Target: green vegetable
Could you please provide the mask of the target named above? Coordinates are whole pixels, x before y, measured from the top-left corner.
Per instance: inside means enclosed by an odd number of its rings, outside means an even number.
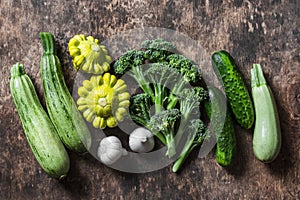
[[[202,76],[198,67],[189,59],[179,54],[176,54],[176,46],[171,43],[158,38],[157,40],[149,40],[142,43],[142,51],[134,50],[128,51],[119,58],[115,63],[113,67],[116,74],[120,76],[128,72],[135,80],[144,93],[136,95],[131,98],[131,104],[129,108],[130,115],[133,121],[149,129],[163,144],[167,146],[166,156],[171,157],[175,155],[182,136],[184,132],[185,123],[187,123],[196,116],[200,117],[199,108],[200,104],[209,96],[206,90],[199,86],[192,89],[190,84],[197,84],[202,80]],[[154,108],[153,114],[150,110],[152,104]],[[180,120],[180,126],[177,124]]]
[[[241,76],[237,69],[235,62],[231,55],[223,50],[215,52],[212,56],[212,62],[214,69],[216,73],[223,82],[226,94],[228,98],[231,108],[236,119],[239,124],[243,127],[247,129],[251,128],[254,122],[254,111],[252,101],[249,94],[247,89]]]
[[[154,135],[158,137],[158,139],[167,146],[167,150],[166,154],[169,158],[175,155],[176,151],[176,148],[175,137],[180,119],[181,118],[181,114],[179,110],[174,108],[175,109],[164,110],[158,113],[154,114],[151,118],[147,127]]]
[[[67,148],[74,151],[79,153],[83,153],[87,151],[91,144],[91,137],[88,129],[81,115],[77,109],[76,105],[65,83],[59,59],[56,55],[55,42],[52,34],[47,32],[41,32],[40,36],[43,48],[43,53],[40,64],[42,83],[44,91],[47,109],[50,117],[58,132],[60,138]]]
[[[78,88],[78,93],[80,97],[77,102],[78,106],[78,110],[82,111],[84,117],[88,122],[92,123],[95,128],[103,129],[107,126],[111,128],[116,127],[118,123],[123,121],[124,117],[127,113],[127,109],[129,106],[129,101],[130,95],[127,91],[127,86],[122,79],[118,79],[113,75],[106,73],[102,76],[100,75],[91,77],[90,80],[83,80],[83,86]]]
[[[144,54],[142,51],[134,50],[129,50],[120,57],[113,65],[114,71],[117,76],[121,76],[128,72],[128,73],[131,77],[135,79],[135,80],[145,93],[147,93],[151,98],[154,101],[155,96],[153,92],[149,82],[146,80],[144,76],[145,66],[144,67],[145,61]]]
[[[172,169],[174,171],[172,172],[177,172],[180,168],[190,153],[191,153],[193,149],[202,144],[203,141],[209,136],[209,132],[202,120],[198,119],[191,119],[187,125],[185,130],[187,134],[186,142],[178,158],[175,162]]]
[[[109,70],[110,68],[111,57],[109,56],[105,46],[101,45],[100,44],[98,40],[91,36],[86,37],[82,34],[78,35],[76,35],[72,38],[70,40],[68,44],[68,49],[70,53],[70,55],[73,59],[73,64],[75,68],[75,69],[79,70],[80,69],[85,72],[95,74],[99,74],[101,75]]]
[[[251,70],[251,79],[252,93],[253,97],[256,116],[256,120],[255,124],[253,140],[253,147],[254,153],[257,159],[261,161],[266,163],[271,162],[276,158],[280,150],[281,146],[281,135],[280,124],[276,104],[271,90],[266,81],[260,64],[254,64]]]
[[[225,95],[218,89],[214,87],[210,87],[208,88],[210,100],[205,102],[204,106],[205,110],[211,121],[214,133],[217,139],[216,150],[216,159],[217,163],[224,167],[229,166],[232,162],[234,158],[236,151],[236,140],[234,127],[229,108],[226,101]]]
[[[138,94],[131,96],[130,100],[129,113],[132,120],[136,123],[145,127],[146,127],[150,120],[151,115],[150,111],[151,107],[151,99],[149,95],[145,93],[142,93]]]
[[[44,171],[51,176],[57,178],[62,178],[66,176],[69,170],[70,164],[69,157],[63,145],[58,136],[57,131],[40,103],[37,95],[31,80],[25,73],[24,67],[22,64],[16,63],[11,69],[10,89],[13,100],[18,112],[27,140],[36,159]]]
[[[155,108],[155,113],[158,113],[166,107],[165,104],[168,100],[169,92],[170,89],[172,91],[174,87],[174,80],[176,80],[179,78],[179,74],[172,68],[167,65],[166,65],[159,63],[152,63],[154,64],[149,64],[149,67],[144,73],[145,80],[150,84],[152,85],[154,94],[152,100],[154,104]],[[150,96],[147,91],[143,91],[145,92]]]
[[[177,81],[173,87],[171,88],[171,92],[168,101],[167,109],[170,109],[175,107],[178,101],[177,97],[181,92],[184,88],[191,88],[190,84],[192,84],[199,83],[202,79],[202,75],[198,67],[189,59],[182,55],[178,54],[172,54],[167,57],[167,61],[170,67],[176,70],[179,75],[177,75],[176,79]]]
[[[176,52],[176,46],[173,44],[160,38],[152,40],[147,40],[143,42],[142,43],[142,48],[146,49],[145,50],[144,53],[144,57],[149,61],[153,63],[165,61],[167,57],[175,52]]]
[[[129,50],[118,59],[113,66],[115,72],[119,77],[129,71],[129,75],[131,75],[144,92],[150,96],[153,104],[155,104],[156,112],[159,112],[164,107],[167,109],[172,109],[177,105],[178,99],[176,96],[185,88],[189,86],[189,83],[197,83],[201,81],[202,77],[200,70],[192,61],[182,55],[173,53],[173,51],[176,51],[176,46],[169,42],[159,39],[154,40],[146,40],[141,44],[145,51],[133,50]],[[151,64],[145,64],[147,60]],[[170,90],[169,93],[165,91]]]
[[[179,109],[185,121],[186,120],[187,121],[194,117],[199,117],[200,113],[199,109],[200,104],[205,101],[208,97],[208,91],[203,88],[199,86],[198,87],[188,88],[183,89],[183,91],[181,91],[179,98]]]
[[[199,82],[202,78],[202,75],[198,66],[194,64],[191,60],[184,56],[180,54],[172,54],[168,56],[166,60],[170,66],[178,71],[184,79],[186,81],[190,83],[195,83]]]

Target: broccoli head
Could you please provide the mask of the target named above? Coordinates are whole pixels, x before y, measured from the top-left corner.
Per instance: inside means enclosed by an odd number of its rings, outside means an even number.
[[[207,90],[202,87],[198,86],[196,87],[189,88],[185,88],[175,97],[178,99],[179,103],[179,109],[182,114],[184,122],[185,121],[187,121],[191,119],[192,118],[199,117],[200,111],[199,112],[200,104],[203,102],[207,99],[208,99],[208,94]],[[172,102],[168,103],[171,104],[172,104]]]
[[[142,48],[146,49],[145,50],[144,53],[144,57],[148,60],[153,63],[164,61],[165,61],[168,55],[173,54],[176,50],[176,46],[170,42],[164,40],[160,38],[152,40],[147,40],[142,43]]]
[[[142,51],[136,50],[130,50],[126,52],[113,64],[114,72],[118,75],[123,75],[128,71],[135,67],[143,65],[145,62],[144,54]]]
[[[134,122],[138,124],[146,127],[147,125],[150,120],[151,99],[151,98],[148,94],[144,93],[140,93],[133,96],[131,96],[130,100],[129,113],[131,118]]]
[[[200,70],[197,65],[194,64],[191,60],[184,56],[180,54],[172,54],[167,57],[167,61],[171,67],[175,68],[184,78],[187,82],[191,83],[195,83],[199,82],[202,78],[202,76]]]
[[[178,123],[180,121],[181,115],[180,111],[177,109],[171,109],[169,110],[164,110],[158,113],[154,114],[151,118],[149,122],[148,127],[152,132],[155,135],[167,146],[167,150],[166,154],[169,158],[170,157],[174,156],[176,152],[175,141],[174,139],[177,131]]]

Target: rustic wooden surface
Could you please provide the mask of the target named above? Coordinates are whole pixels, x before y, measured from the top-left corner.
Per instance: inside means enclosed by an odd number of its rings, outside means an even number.
[[[0,0],[0,147],[0,199],[300,199],[300,46],[300,5],[298,0],[271,0],[263,1],[229,0],[147,1],[97,0],[85,1],[33,0],[29,1],[15,0]],[[116,171],[104,166],[90,156],[79,156],[70,152],[71,169],[67,178],[61,182],[47,176],[38,165],[33,156],[26,141],[18,115],[12,101],[9,90],[10,67],[18,61],[25,64],[27,72],[33,80],[44,106],[39,69],[41,49],[38,35],[40,31],[51,31],[55,36],[59,45],[59,55],[62,61],[64,74],[71,90],[74,74],[66,48],[67,40],[77,33],[92,35],[103,40],[122,31],[146,26],[169,28],[183,33],[202,44],[208,53],[221,49],[227,49],[236,59],[249,88],[249,73],[252,63],[259,62],[264,66],[266,78],[273,90],[279,110],[283,140],[282,149],[277,159],[271,164],[263,164],[254,158],[252,148],[252,130],[246,131],[237,126],[238,152],[235,164],[229,169],[222,168],[215,163],[213,152],[203,159],[197,159],[195,155],[191,156],[179,174],[171,173],[171,166],[154,172],[143,174],[130,174]]]

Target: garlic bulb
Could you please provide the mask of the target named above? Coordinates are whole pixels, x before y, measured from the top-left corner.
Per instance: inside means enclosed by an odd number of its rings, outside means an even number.
[[[148,129],[140,127],[140,128],[135,129],[130,135],[129,138],[129,145],[131,150],[135,152],[142,153],[148,152],[152,150],[153,149],[155,144],[152,132],[151,133]]]
[[[123,148],[120,140],[115,136],[110,136],[101,140],[100,144],[98,148],[98,156],[103,164],[110,165],[114,163],[124,155],[127,155],[128,152]]]

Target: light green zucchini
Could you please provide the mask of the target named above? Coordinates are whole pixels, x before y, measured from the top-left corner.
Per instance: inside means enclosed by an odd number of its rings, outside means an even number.
[[[61,64],[56,54],[54,38],[52,34],[47,32],[41,32],[40,36],[43,48],[43,53],[40,65],[42,82],[44,91],[47,109],[50,117],[58,132],[59,136],[67,148],[73,151],[80,153],[84,153],[90,148],[91,144],[91,136],[89,130],[77,108],[75,103],[65,83],[61,67]]]
[[[54,178],[62,178],[66,176],[69,170],[70,164],[69,157],[62,142],[60,140],[54,126],[40,103],[37,95],[31,80],[25,73],[24,67],[22,64],[16,63],[11,69],[10,89],[12,98],[17,109],[27,140],[36,159],[44,171]]]
[[[271,162],[276,158],[280,150],[281,146],[281,135],[280,124],[278,115],[277,108],[272,92],[266,81],[260,64],[254,64],[251,70],[251,80],[252,92],[256,117],[254,132],[253,141],[253,147],[254,153],[257,159],[261,161],[266,163]]]

